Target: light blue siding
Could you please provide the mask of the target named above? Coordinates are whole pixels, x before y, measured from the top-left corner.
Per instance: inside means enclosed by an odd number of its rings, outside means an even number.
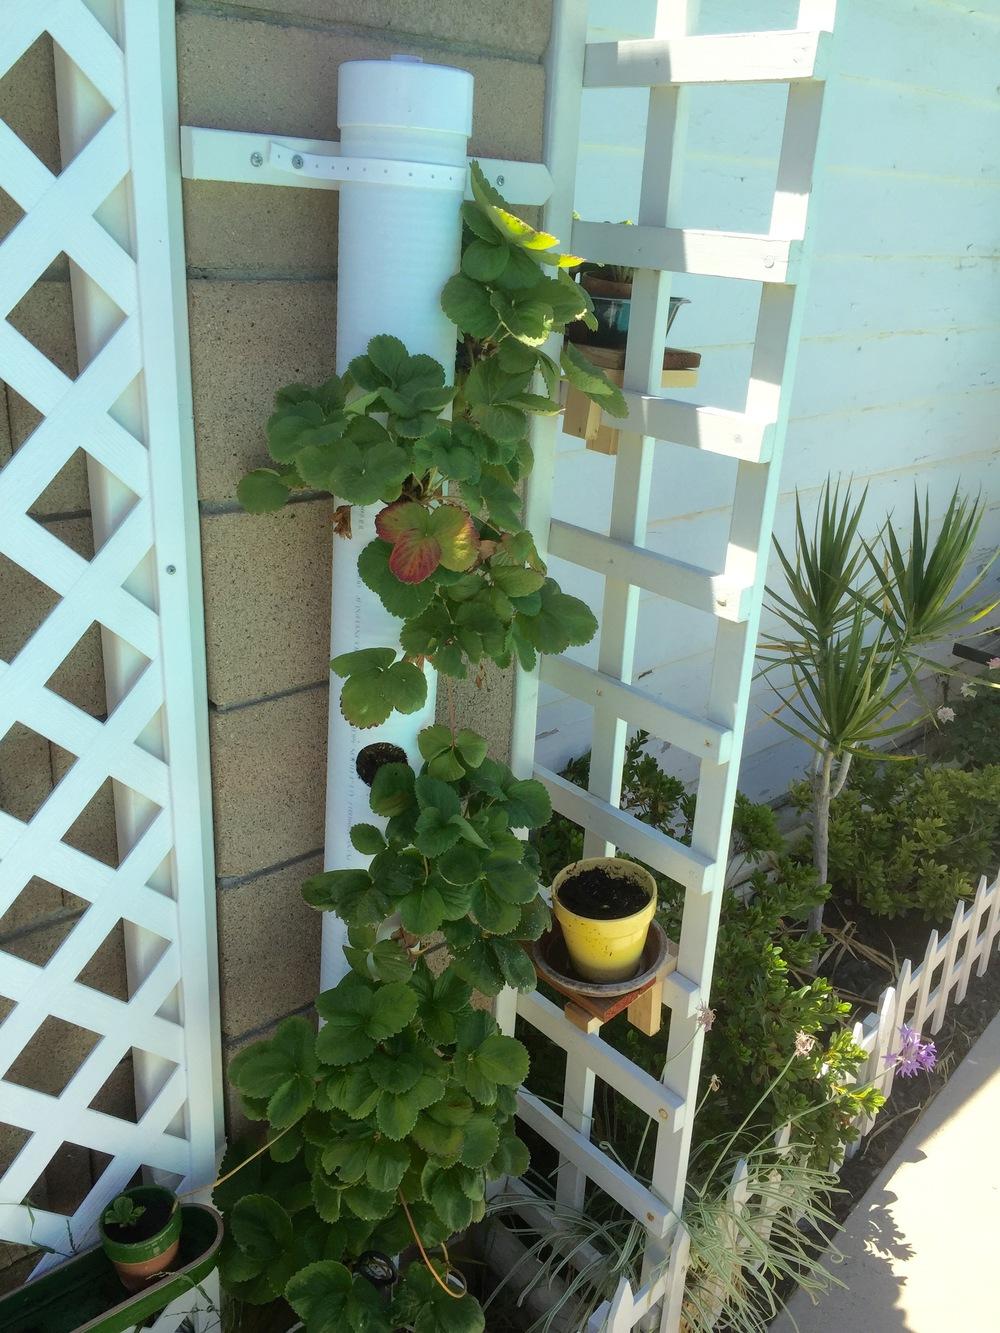
[[[810,504],[829,469],[868,480],[872,520],[890,508],[907,512],[914,482],[930,487],[933,506],[940,511],[955,485],[985,494],[990,504],[981,550],[1000,540],[1000,104],[1000,4],[953,4],[938,0],[840,0],[836,60],[827,102],[830,162],[813,217],[815,252],[776,530],[788,540],[796,488]],[[685,178],[684,225],[735,230],[767,229],[785,95],[779,87],[694,89]],[[658,446],[648,540],[655,550],[721,569],[735,466],[667,444]],[[744,402],[760,286],[721,279],[678,277],[673,290],[693,301],[681,311],[671,341],[704,354],[699,387],[677,396],[739,410]],[[646,94],[631,89],[586,92],[576,207],[584,219],[616,221],[636,215]],[[642,603],[636,661],[644,685],[686,709],[703,706],[714,633],[710,616],[649,598]],[[606,532],[613,462],[564,436],[557,466],[554,516]],[[765,716],[769,693],[762,685],[751,708],[742,784],[754,794],[776,795],[803,763],[803,750]],[[588,745],[590,710],[546,688],[539,717],[539,754],[554,767]],[[792,0],[701,0],[701,31],[793,26],[796,7]],[[591,0],[592,41],[651,32],[652,0]],[[600,606],[601,580],[554,562],[554,572],[593,605]],[[679,754],[670,766],[690,772]],[[594,663],[594,646],[578,654]]]

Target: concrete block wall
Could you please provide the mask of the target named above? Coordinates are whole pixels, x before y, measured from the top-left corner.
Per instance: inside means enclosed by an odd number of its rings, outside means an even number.
[[[330,597],[331,510],[325,499],[303,500],[268,518],[243,514],[233,498],[242,473],[266,460],[264,428],[275,390],[289,381],[319,382],[335,367],[337,193],[188,181],[183,188],[205,598],[219,922],[224,1059],[287,1015],[308,1010],[317,988],[321,918],[301,902],[299,883],[322,866]],[[543,54],[548,38],[551,0],[527,0],[515,19],[492,0],[270,0],[251,4],[180,0],[177,29],[182,124],[336,139],[337,67],[346,60],[387,58],[397,51],[468,69],[476,76],[474,152],[531,161],[540,157],[544,92]],[[487,672],[482,682],[455,690],[455,709],[464,722],[489,735],[499,757],[508,750],[511,682],[502,672]],[[239,1112],[227,1097],[230,1128],[240,1127]]]
[[[321,919],[301,900],[299,885],[322,866],[332,532],[329,501],[311,498],[268,518],[244,515],[234,500],[238,479],[266,457],[264,427],[276,388],[290,381],[319,381],[334,369],[338,196],[323,192],[185,181],[184,202],[211,728],[224,1059],[287,1015],[308,1010],[317,986]],[[182,123],[336,139],[336,72],[342,61],[407,53],[469,69],[476,77],[474,152],[532,161],[540,157],[550,0],[525,0],[515,19],[491,0],[268,0],[255,3],[178,0],[177,33]],[[43,37],[0,84],[0,116],[54,172],[61,170],[51,42]],[[81,899],[35,880],[0,921],[0,951],[40,963],[52,956],[87,906]],[[20,726],[0,741],[0,808],[29,819],[71,766],[73,757]],[[77,374],[68,263],[61,257],[15,308],[10,321],[69,375]],[[38,500],[32,515],[82,555],[94,550],[85,460],[79,451]],[[84,1029],[50,1020],[7,1076],[58,1093],[94,1043]],[[55,594],[0,556],[0,660],[10,660],[56,603]],[[455,689],[459,720],[487,734],[500,758],[509,750],[510,675],[488,670],[481,680]],[[107,1162],[69,1145],[30,1194],[34,1204],[72,1211]],[[49,684],[98,718],[106,712],[100,641],[94,625]],[[66,839],[112,864],[118,863],[110,784],[105,786]],[[0,467],[39,423],[31,405],[0,384]],[[109,937],[79,979],[118,997],[127,994],[120,929]],[[125,1060],[93,1105],[118,1115],[135,1115],[130,1062]],[[35,1261],[31,1250],[0,1244],[0,1290],[23,1279]],[[16,1155],[27,1136],[0,1126],[0,1170]],[[20,220],[20,210],[0,191],[0,238]],[[230,1127],[239,1129],[239,1113],[230,1105]],[[0,1022],[11,1007],[0,997]]]
[[[0,83],[0,117],[53,172],[61,170],[51,40],[41,37]],[[0,920],[0,972],[5,954],[43,965],[69,935],[88,905],[72,894],[38,879],[29,883]],[[72,764],[73,757],[38,734],[18,724],[0,742],[0,808],[22,820],[31,819]],[[77,373],[68,262],[62,255],[12,310],[9,322],[70,377]],[[97,1041],[95,1034],[73,1024],[48,1019],[5,1076],[10,1081],[54,1094],[59,1093]],[[33,505],[32,517],[85,558],[94,554],[85,458],[79,449]],[[59,599],[49,589],[0,555],[0,660],[10,661]],[[76,1145],[66,1145],[28,1194],[32,1204],[44,1208],[73,1212],[109,1160]],[[48,683],[51,689],[99,718],[105,716],[106,702],[98,629],[93,624]],[[111,790],[107,783],[66,836],[67,842],[111,864],[118,864]],[[0,467],[20,448],[39,422],[39,413],[13,390],[0,382]],[[78,977],[81,982],[122,999],[127,995],[121,927],[112,932]],[[113,1115],[135,1118],[131,1057],[122,1062],[92,1105]],[[26,1247],[0,1244],[0,1291],[24,1279],[37,1259]],[[29,1136],[0,1123],[0,1172],[5,1169]],[[0,191],[0,239],[20,220],[20,209]],[[13,1006],[0,993],[0,1022]]]

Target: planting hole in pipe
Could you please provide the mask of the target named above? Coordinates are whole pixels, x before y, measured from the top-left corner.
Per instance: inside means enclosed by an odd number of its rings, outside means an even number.
[[[365,746],[359,751],[356,761],[356,770],[359,777],[370,788],[377,773],[383,765],[391,763],[407,763],[407,753],[399,746],[389,742],[375,742]]]

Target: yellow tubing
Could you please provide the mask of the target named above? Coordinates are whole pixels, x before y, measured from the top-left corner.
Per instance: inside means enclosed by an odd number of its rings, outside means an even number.
[[[652,875],[636,863],[620,858],[598,858],[585,859],[572,863],[559,872],[552,883],[552,898],[554,914],[562,929],[570,959],[576,972],[582,979],[600,983],[626,980],[637,972],[650,925],[657,905],[656,883]],[[629,916],[615,919],[598,919],[579,916],[566,908],[559,899],[559,889],[568,878],[582,871],[599,866],[612,876],[635,882],[649,893],[649,901],[643,909]]]

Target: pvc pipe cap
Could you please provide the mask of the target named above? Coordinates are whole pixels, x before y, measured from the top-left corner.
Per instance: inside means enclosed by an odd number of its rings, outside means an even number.
[[[390,61],[351,61],[340,66],[338,80],[338,123],[341,129],[350,126],[390,127],[459,134],[467,138],[472,131],[473,76],[465,70],[424,63],[418,59],[394,56]]]

